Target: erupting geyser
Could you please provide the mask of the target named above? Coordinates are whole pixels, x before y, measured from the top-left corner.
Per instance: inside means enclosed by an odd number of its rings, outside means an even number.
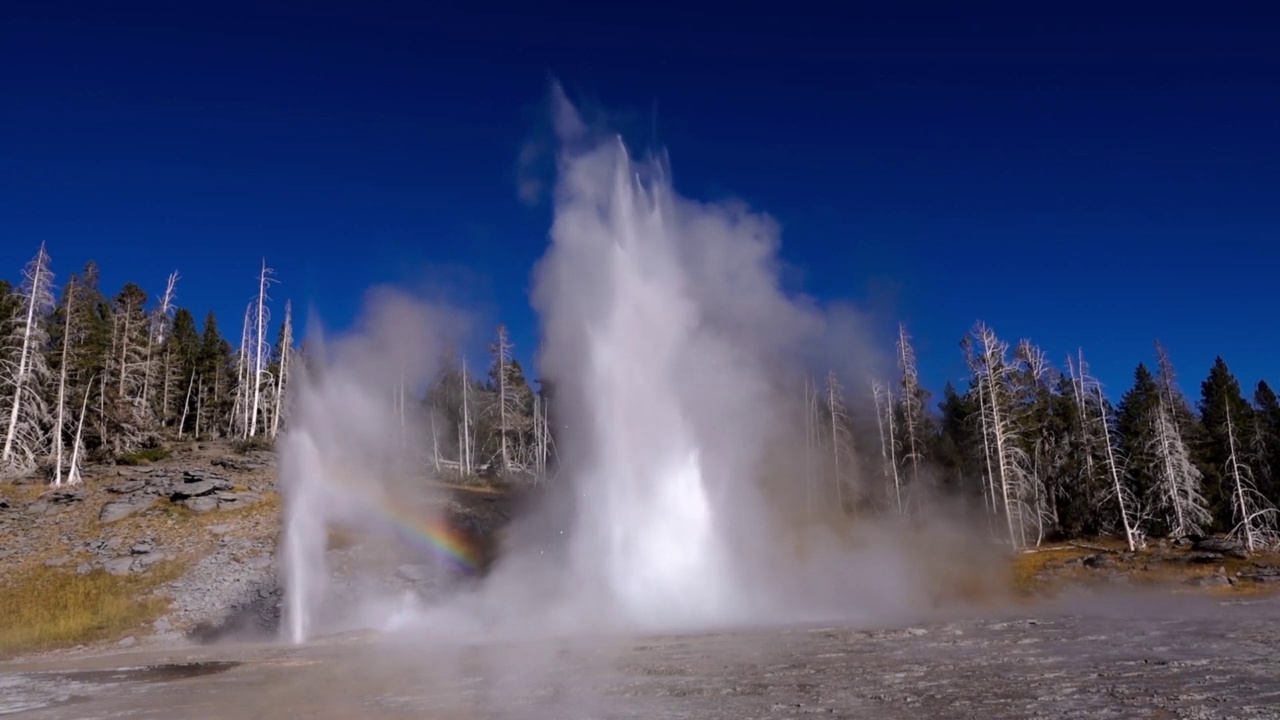
[[[779,428],[800,424],[777,421],[790,404],[777,396],[783,358],[820,324],[814,315],[788,300],[777,286],[774,224],[737,206],[699,204],[677,196],[661,160],[636,161],[618,138],[596,139],[557,89],[556,122],[562,145],[551,246],[535,272],[534,304],[544,323],[539,369],[557,384],[557,411],[567,424],[559,447],[578,494],[570,557],[574,584],[605,594],[603,601],[625,623],[647,627],[701,626],[742,621],[754,614],[767,594],[752,578],[770,553],[754,536],[770,535],[758,492],[762,453]]]
[[[474,627],[569,632],[590,622],[636,629],[673,629],[744,623],[845,607],[852,584],[850,574],[830,566],[797,572],[797,557],[783,546],[775,523],[778,506],[813,494],[802,478],[765,462],[803,448],[803,381],[830,328],[820,310],[787,297],[779,286],[774,222],[737,204],[693,202],[674,193],[663,161],[633,159],[619,139],[595,136],[556,88],[553,99],[560,146],[550,246],[534,272],[533,305],[543,323],[538,375],[552,383],[559,482],[572,491],[572,520],[566,524],[549,515],[525,526],[569,538],[554,561],[540,540],[508,543],[494,573],[472,594],[432,610],[419,621],[436,628]],[[388,438],[385,378],[404,369],[336,362],[325,364],[320,382],[295,384],[295,415],[283,446],[288,504],[289,624],[293,640],[305,639],[323,568],[323,525],[346,506],[330,480],[336,468],[402,452]],[[408,343],[397,326],[378,340],[385,346],[431,358],[439,347]],[[762,485],[783,483],[766,510]],[[811,562],[826,539],[808,543]],[[359,362],[389,362],[367,353]],[[362,482],[377,482],[375,473],[364,472]],[[878,585],[891,579],[881,570]]]

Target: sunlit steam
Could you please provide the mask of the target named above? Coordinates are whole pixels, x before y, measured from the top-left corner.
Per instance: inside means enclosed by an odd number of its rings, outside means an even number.
[[[423,435],[416,413],[397,412],[394,393],[399,386],[420,387],[429,379],[444,345],[443,339],[456,323],[450,315],[395,292],[379,291],[370,294],[363,318],[351,333],[326,346],[318,336],[311,340],[307,365],[292,380],[290,426],[280,441],[280,484],[285,500],[283,570],[286,593],[282,630],[295,644],[310,638],[332,599],[326,559],[329,531],[336,526],[359,529],[369,537],[395,539],[396,517],[388,508],[409,508],[425,515],[431,511],[429,489],[423,481],[415,451],[401,440],[410,434]],[[342,607],[338,625],[359,622],[358,615],[370,612],[374,598],[367,606]]]
[[[430,608],[389,610],[372,623],[384,628],[423,627],[442,632],[571,633],[602,626],[638,630],[693,628],[865,614],[877,607],[902,609],[915,581],[892,542],[873,534],[858,543],[828,530],[846,520],[835,499],[857,496],[861,478],[857,466],[840,468],[839,487],[823,483],[823,461],[805,444],[810,378],[833,367],[864,388],[871,385],[849,369],[874,365],[870,346],[848,312],[832,313],[782,291],[777,257],[778,229],[769,218],[732,203],[702,204],[677,195],[663,159],[637,160],[618,138],[594,134],[557,88],[552,97],[560,150],[549,248],[534,271],[533,305],[542,324],[537,373],[555,387],[552,405],[559,472],[543,504],[512,527],[496,566],[478,589]],[[319,374],[296,387],[291,432],[282,444],[288,527],[289,634],[296,642],[311,636],[324,581],[323,524],[351,513],[351,486],[337,481],[339,469],[360,466],[364,489],[390,487],[384,478],[404,476],[409,465],[392,429],[385,378],[406,372],[417,386],[440,347],[429,327],[409,338],[381,319],[347,341],[364,352],[334,352]],[[421,482],[425,465],[412,467]]]

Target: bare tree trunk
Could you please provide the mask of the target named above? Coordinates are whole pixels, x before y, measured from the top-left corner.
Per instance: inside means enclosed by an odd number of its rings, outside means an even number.
[[[75,485],[80,483],[79,459],[80,451],[82,445],[82,435],[89,396],[94,378],[91,377],[86,388],[79,417],[68,474],[68,484]]]
[[[439,446],[436,423],[436,414],[433,409],[430,413],[430,422],[432,438],[432,454],[435,471],[438,477],[440,471],[440,459]]]
[[[264,368],[264,347],[266,342],[265,337],[267,326],[266,291],[269,281],[269,274],[270,270],[266,267],[264,258],[259,280],[259,291],[256,302],[256,321],[254,333],[254,356],[252,400],[247,433],[247,437],[256,437],[258,413],[261,401],[261,387]]]
[[[54,481],[54,486],[61,486],[63,482],[64,438],[66,391],[69,355],[71,319],[75,292],[74,283],[69,283],[65,291],[67,300],[64,309],[64,325],[57,404],[57,418],[55,424],[54,437],[56,461]]]
[[[1133,552],[1142,544],[1138,537],[1138,531],[1131,519],[1130,512],[1126,504],[1126,492],[1122,485],[1114,455],[1108,426],[1104,400],[1100,384],[1096,386],[1099,403],[1100,420],[1102,425],[1104,442],[1107,453],[1108,466],[1113,485],[1129,551]]]
[[[229,436],[234,426],[235,418],[242,413],[240,436],[247,439],[250,425],[249,418],[250,407],[249,398],[249,356],[251,337],[251,324],[252,304],[246,307],[242,333],[240,356],[237,360],[238,383],[236,389],[236,398],[233,404],[232,421],[228,428]]]
[[[902,373],[902,385],[903,429],[906,435],[908,455],[903,459],[910,463],[912,487],[918,489],[919,473],[919,466],[922,459],[922,441],[918,438],[923,410],[920,406],[920,389],[915,356],[905,324],[899,324],[898,352],[900,369]],[[892,428],[890,437],[894,437]]]
[[[840,457],[844,444],[841,440],[842,434],[842,426],[846,419],[841,394],[841,389],[834,372],[829,372],[827,380],[828,410],[831,425],[834,480],[837,498],[837,504],[841,512],[844,513],[843,494],[843,477],[841,472]]]
[[[814,511],[815,488],[816,484],[814,462],[814,457],[817,451],[817,429],[815,420],[817,415],[817,392],[816,383],[810,376],[806,375],[804,388],[805,398],[805,419],[806,441],[805,464],[806,490],[806,505],[808,514],[812,518]]]
[[[199,383],[197,391],[197,402],[194,432],[194,438],[199,442],[200,436],[201,421],[203,416],[203,377],[201,377]]]
[[[193,370],[184,402],[183,411],[178,424],[178,438],[180,439],[184,436],[185,423],[189,410],[192,391],[196,378],[196,374]]]
[[[290,359],[292,352],[292,336],[291,303],[287,301],[285,308],[284,326],[282,332],[282,345],[275,399],[275,409],[272,415],[271,437],[276,438],[279,428],[279,421],[283,408],[286,378],[289,371]]]
[[[469,393],[469,381],[466,366],[466,361],[464,357],[462,364],[462,386],[463,404],[463,437],[464,442],[463,451],[463,469],[466,476],[470,476],[472,472],[472,462],[469,405],[468,399]]]
[[[1241,525],[1246,548],[1251,554],[1257,550],[1257,543],[1251,516],[1252,512],[1246,499],[1245,486],[1241,465],[1238,461],[1234,428],[1229,405],[1226,406],[1226,413],[1229,447],[1228,469],[1235,485],[1235,502],[1242,521]]]
[[[41,350],[34,343],[40,311],[51,297],[48,256],[42,243],[35,259],[30,263],[27,272],[27,289],[24,294],[26,302],[25,317],[22,333],[22,342],[14,378],[14,395],[4,445],[0,453],[0,462],[9,463],[14,455],[14,446],[23,404],[23,396],[33,362],[33,356]]]

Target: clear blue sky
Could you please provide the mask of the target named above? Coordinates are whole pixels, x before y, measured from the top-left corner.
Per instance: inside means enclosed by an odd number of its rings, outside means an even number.
[[[1040,14],[1034,2],[981,10],[888,4],[871,12],[735,2],[733,12],[644,5],[521,3],[505,7],[432,2],[206,4],[51,3],[6,7],[0,35],[0,276],[12,278],[41,241],[47,241],[60,278],[94,257],[110,293],[129,279],[156,293],[170,269],[181,270],[180,301],[198,314],[214,308],[228,334],[235,334],[262,256],[279,272],[278,298],[314,305],[335,325],[347,323],[364,288],[377,281],[408,281],[446,292],[513,326],[526,356],[537,338],[527,299],[529,269],[544,249],[549,212],[517,199],[518,154],[537,128],[549,76],[559,77],[574,101],[607,108],[634,145],[668,147],[680,191],[697,198],[741,197],[781,221],[784,258],[798,270],[795,285],[822,298],[852,298],[874,307],[887,333],[899,317],[913,327],[926,381],[934,389],[965,374],[957,341],[979,317],[1010,341],[1030,336],[1057,361],[1079,345],[1113,395],[1122,391],[1158,336],[1167,344],[1192,396],[1218,353],[1249,388],[1262,376],[1280,382],[1277,355],[1280,249],[1280,23],[1273,14],[1234,14],[1205,4],[1197,15],[1165,7],[1118,15],[1109,3],[1086,15]]]

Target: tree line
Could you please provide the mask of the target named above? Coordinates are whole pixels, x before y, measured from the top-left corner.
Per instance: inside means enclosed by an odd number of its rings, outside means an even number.
[[[200,328],[192,312],[177,302],[178,272],[168,275],[162,292],[152,296],[132,281],[109,297],[100,286],[98,265],[91,261],[59,285],[48,250],[42,245],[15,283],[0,281],[0,477],[44,471],[54,485],[78,483],[84,462],[124,458],[161,447],[166,440],[190,438],[270,442],[288,422],[287,384],[297,363],[307,363],[306,347],[294,343],[291,304],[286,302],[277,332],[271,337],[274,274],[264,261],[243,314],[239,343],[227,340],[213,311],[206,313]],[[454,351],[445,354],[440,371],[425,394],[400,386],[391,393],[402,418],[411,410],[427,415],[431,432],[428,460],[438,472],[471,477],[487,473],[542,478],[553,450],[546,397],[531,390],[503,326],[490,349],[494,362],[479,378]]]
[[[1030,340],[1011,345],[979,321],[959,343],[971,374],[962,389],[948,383],[936,404],[920,382],[910,336],[903,325],[897,334],[897,375],[847,390],[836,373],[804,381],[804,492],[811,507],[834,506],[849,514],[876,512],[920,516],[939,503],[980,512],[994,535],[1018,548],[1055,538],[1115,534],[1137,549],[1150,537],[1229,533],[1251,549],[1277,545],[1280,496],[1280,400],[1264,380],[1247,397],[1221,357],[1216,360],[1193,403],[1180,392],[1172,360],[1156,342],[1151,365],[1137,364],[1132,387],[1113,405],[1079,353],[1056,366]],[[213,311],[201,323],[177,301],[178,273],[170,274],[154,297],[132,282],[110,297],[100,288],[98,267],[91,261],[59,285],[43,245],[15,285],[0,279],[0,474],[47,472],[52,484],[77,483],[82,463],[157,449],[167,440],[217,438],[270,442],[288,423],[287,385],[297,363],[306,363],[307,348],[295,343],[289,302],[274,337],[270,337],[274,275],[264,262],[248,295],[238,344],[224,337]],[[486,366],[478,374],[460,353],[447,350],[427,388],[390,387],[388,394],[403,419],[414,412],[430,436],[403,438],[435,473],[463,478],[482,476],[537,482],[555,471],[556,424],[552,385],[541,381],[535,391],[515,357],[506,327],[498,326]]]
[[[1280,500],[1280,403],[1270,385],[1261,380],[1248,398],[1221,356],[1201,383],[1195,405],[1180,392],[1173,362],[1158,341],[1153,346],[1154,364],[1138,363],[1131,386],[1113,406],[1079,352],[1058,367],[1027,339],[1012,346],[981,321],[959,343],[971,373],[963,390],[948,383],[934,410],[929,408],[929,394],[919,383],[910,336],[900,325],[896,349],[898,377],[891,382],[872,382],[874,428],[852,416],[837,378],[830,374],[824,384],[811,383],[806,392],[810,433],[839,494],[852,486],[859,495],[847,504],[905,514],[922,513],[929,503],[967,498],[985,517],[993,533],[1016,548],[1036,545],[1048,539],[1112,534],[1123,538],[1132,550],[1144,545],[1148,536],[1193,537],[1213,532],[1230,534],[1251,551],[1280,544],[1276,507]],[[831,468],[854,465],[861,457],[862,482],[854,483]],[[879,453],[855,453],[857,436]]]
[[[285,409],[283,398],[293,352],[291,311],[286,302],[283,321],[273,342],[269,336],[272,272],[263,264],[253,299],[247,304],[239,347],[224,338],[214,313],[208,312],[200,329],[191,310],[177,305],[178,272],[168,275],[162,292],[153,296],[131,281],[110,297],[100,288],[99,267],[92,261],[58,285],[49,253],[43,244],[15,284],[0,279],[0,431],[4,432],[0,455],[0,474],[15,475],[47,468],[55,485],[79,483],[80,468],[86,460],[120,457],[157,447],[165,437],[224,437],[250,439],[276,435]]]

